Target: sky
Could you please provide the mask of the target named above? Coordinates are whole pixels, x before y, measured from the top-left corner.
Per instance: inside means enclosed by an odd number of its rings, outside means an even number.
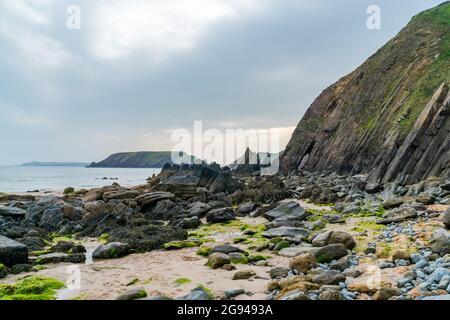
[[[172,136],[179,129],[194,131],[194,121],[202,121],[203,129],[214,129],[224,132],[228,129],[271,129],[279,135],[278,149],[282,150],[305,111],[322,90],[353,70],[404,27],[412,16],[444,1],[421,0],[184,0],[0,0],[0,160],[0,165],[13,165],[29,161],[99,161],[115,152],[154,150],[171,150],[177,145]],[[373,4],[380,8],[380,29],[371,30],[367,27],[368,9]]]

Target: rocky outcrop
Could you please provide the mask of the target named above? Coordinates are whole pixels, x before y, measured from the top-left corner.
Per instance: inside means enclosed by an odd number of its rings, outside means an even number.
[[[394,181],[405,184],[412,184],[432,176],[450,177],[450,94],[449,90],[450,76],[450,62],[448,55],[450,40],[448,15],[450,2],[446,2],[441,5],[418,15],[395,37],[357,69],[328,88],[313,102],[296,129],[281,159],[281,168],[286,172],[298,169],[312,171],[335,171],[340,173],[369,174],[369,182],[390,182]]]
[[[189,199],[200,195],[205,192],[209,192],[218,193],[222,192],[227,193],[231,193],[241,188],[241,186],[232,176],[230,170],[226,168],[222,169],[219,165],[214,164],[210,165],[202,164],[196,164],[192,165],[166,165],[158,177],[160,183],[156,185],[155,190],[170,192],[184,199]]]

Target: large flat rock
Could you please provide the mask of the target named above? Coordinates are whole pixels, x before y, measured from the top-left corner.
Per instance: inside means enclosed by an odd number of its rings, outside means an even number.
[[[276,220],[276,219],[284,217],[288,217],[291,219],[304,220],[308,215],[305,209],[298,204],[300,203],[293,201],[282,203],[277,207],[263,214],[263,217],[270,221]]]
[[[314,255],[318,252],[320,248],[318,247],[311,247],[300,246],[296,247],[290,247],[280,250],[279,254],[280,256],[292,258],[301,255],[301,254],[310,253]]]
[[[309,231],[303,228],[291,227],[282,226],[282,227],[270,229],[266,231],[264,231],[262,235],[267,238],[273,238],[278,237],[289,238],[297,240],[301,240],[309,235]]]
[[[12,207],[8,207],[0,205],[0,216],[6,217],[21,218],[25,216],[26,212],[25,210],[18,208]]]
[[[12,266],[18,264],[23,264],[28,262],[28,248],[23,244],[8,238],[0,236],[0,263],[8,266]]]

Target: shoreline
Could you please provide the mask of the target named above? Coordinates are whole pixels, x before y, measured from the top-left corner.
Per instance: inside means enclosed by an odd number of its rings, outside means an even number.
[[[435,181],[417,194],[411,193],[398,196],[386,186],[366,184],[360,177],[302,173],[298,175],[267,177],[229,175],[228,171],[204,165],[196,168],[168,168],[145,185],[134,186],[130,189],[119,186],[96,188],[65,196],[59,191],[33,193],[37,197],[51,197],[34,201],[7,199],[3,212],[6,218],[0,225],[1,234],[24,245],[30,253],[26,269],[19,269],[19,275],[6,269],[6,276],[0,283],[15,283],[27,276],[43,276],[63,281],[68,287],[58,291],[55,298],[64,299],[112,300],[142,289],[150,300],[163,298],[196,300],[199,285],[204,295],[210,293],[217,299],[230,299],[228,295],[237,300],[265,299],[270,300],[377,300],[380,295],[387,293],[400,299],[420,299],[428,295],[442,296],[445,290],[437,290],[438,283],[428,286],[425,292],[417,291],[437,276],[432,272],[443,269],[449,263],[448,246],[445,242],[431,243],[438,236],[445,236],[446,222],[442,219],[450,205],[440,204],[448,194],[446,181]],[[417,270],[425,275],[424,281],[402,285],[405,278]],[[74,273],[80,275],[81,287],[76,290],[67,285]],[[378,270],[380,277],[376,288],[366,288],[373,277],[373,269]],[[438,189],[441,196],[431,196]],[[409,186],[413,193],[417,186]]]

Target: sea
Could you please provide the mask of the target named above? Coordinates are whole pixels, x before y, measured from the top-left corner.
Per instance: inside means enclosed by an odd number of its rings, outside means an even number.
[[[37,191],[41,192],[52,191],[60,191],[68,187],[73,187],[76,189],[100,187],[110,185],[115,182],[125,187],[138,185],[146,182],[146,180],[154,174],[158,175],[162,169],[146,169],[98,168],[72,167],[52,167],[38,166],[34,167],[20,166],[0,166],[0,192],[4,192],[8,193],[15,192],[32,192]]]

